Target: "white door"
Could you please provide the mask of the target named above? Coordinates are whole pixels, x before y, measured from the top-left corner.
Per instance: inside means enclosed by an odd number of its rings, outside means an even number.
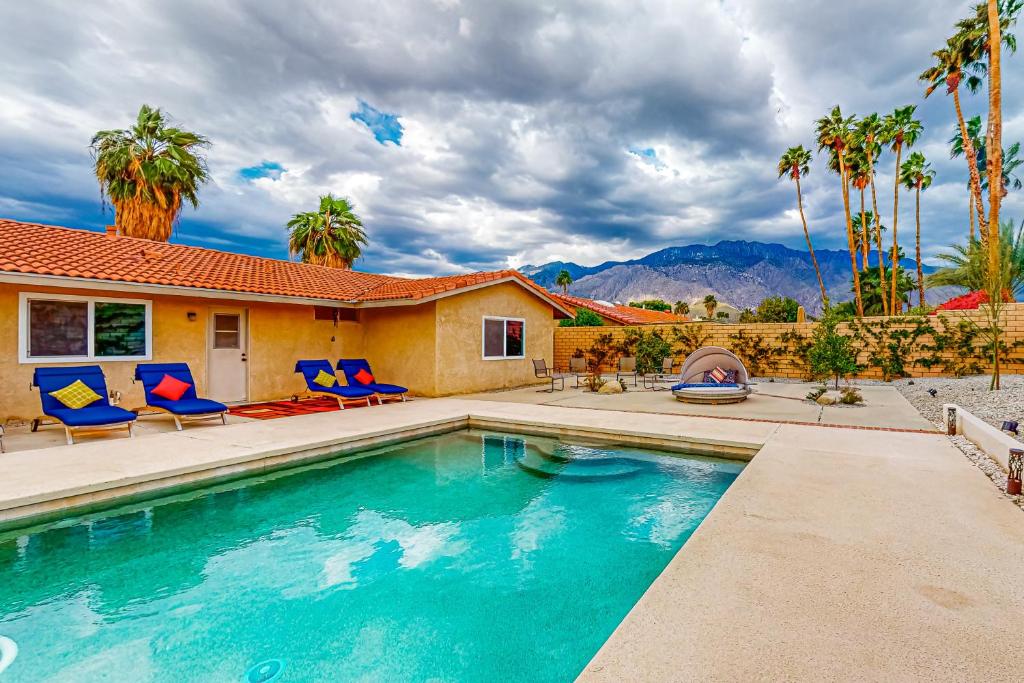
[[[247,319],[245,309],[218,309],[211,310],[208,340],[208,393],[210,398],[224,403],[237,403],[246,401],[248,397],[247,349]]]

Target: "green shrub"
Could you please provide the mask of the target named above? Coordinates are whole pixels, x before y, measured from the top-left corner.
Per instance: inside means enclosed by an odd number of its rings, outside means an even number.
[[[595,312],[589,309],[583,308],[576,309],[576,314],[574,318],[560,320],[559,326],[563,327],[580,327],[603,326],[603,319]]]
[[[796,322],[799,308],[799,303],[795,300],[789,297],[774,296],[763,299],[754,313],[754,317],[757,322],[766,323],[773,323]]]
[[[815,401],[827,392],[827,387],[823,385],[819,387],[817,387],[806,394],[806,397],[808,400]]]
[[[659,330],[646,331],[639,328],[626,328],[624,332],[624,337],[619,349],[623,356],[636,356],[638,373],[645,374],[660,371],[664,359],[672,355],[672,345],[664,338]]]
[[[846,386],[841,391],[839,402],[845,405],[854,405],[863,403],[863,399],[861,393],[857,388],[850,386]]]

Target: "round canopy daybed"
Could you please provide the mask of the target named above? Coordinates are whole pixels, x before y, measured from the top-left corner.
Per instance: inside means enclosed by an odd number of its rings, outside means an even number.
[[[676,399],[684,402],[710,404],[736,403],[745,400],[751,392],[748,373],[740,359],[733,353],[721,347],[701,347],[687,358],[680,373],[680,382],[672,387],[672,392]],[[717,367],[735,373],[734,382],[721,382],[705,381],[705,374],[712,371]]]

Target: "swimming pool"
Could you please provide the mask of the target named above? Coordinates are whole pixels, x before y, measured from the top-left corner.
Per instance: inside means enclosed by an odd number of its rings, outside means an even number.
[[[259,662],[281,660],[280,681],[331,680],[568,680],[576,676],[743,469],[740,462],[473,431],[461,431],[412,441],[329,462],[70,521],[28,535],[0,537],[0,635],[16,641],[20,654],[4,675],[4,681],[191,680],[238,681]]]

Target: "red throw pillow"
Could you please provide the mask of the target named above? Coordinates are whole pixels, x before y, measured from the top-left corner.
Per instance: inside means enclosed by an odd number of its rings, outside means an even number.
[[[372,374],[365,369],[360,369],[357,373],[353,375],[354,379],[361,384],[368,384],[373,382],[374,378]]]
[[[151,392],[153,394],[162,398],[173,401],[179,400],[192,385],[186,382],[177,379],[165,373],[163,378]]]

